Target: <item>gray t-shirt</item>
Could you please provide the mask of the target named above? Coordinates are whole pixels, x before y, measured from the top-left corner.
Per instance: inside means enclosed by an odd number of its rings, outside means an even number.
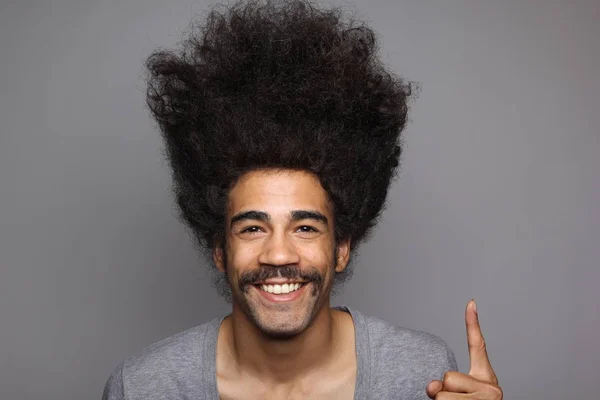
[[[351,313],[355,328],[357,364],[357,374],[354,399],[391,400],[428,400],[425,390],[427,383],[434,379],[441,379],[447,370],[458,370],[453,353],[444,341],[438,337],[427,333],[397,327],[377,318],[365,316],[343,305],[337,309]],[[162,340],[145,348],[140,355],[127,359],[117,367],[108,380],[103,393],[103,400],[133,400],[204,399],[219,400],[216,377],[216,347],[219,328],[224,317],[219,317],[209,322]]]

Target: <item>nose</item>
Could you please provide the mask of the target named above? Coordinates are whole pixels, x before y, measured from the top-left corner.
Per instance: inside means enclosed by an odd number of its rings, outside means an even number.
[[[300,258],[292,238],[288,236],[285,232],[272,232],[269,236],[263,243],[263,247],[258,259],[258,262],[263,265],[278,266],[282,266],[298,264],[300,260]]]

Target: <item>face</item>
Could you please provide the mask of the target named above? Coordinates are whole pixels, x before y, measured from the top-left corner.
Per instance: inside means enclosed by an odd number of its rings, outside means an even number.
[[[272,337],[289,337],[299,334],[307,328],[319,311],[329,307],[329,297],[335,273],[345,270],[349,257],[349,240],[336,243],[334,233],[334,218],[333,209],[326,192],[315,175],[308,172],[289,170],[257,170],[243,175],[230,192],[226,220],[226,243],[223,249],[214,250],[214,259],[218,268],[227,273],[232,292],[234,313],[241,312],[263,333]]]

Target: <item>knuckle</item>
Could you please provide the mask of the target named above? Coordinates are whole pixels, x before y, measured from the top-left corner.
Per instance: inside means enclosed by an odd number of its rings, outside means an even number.
[[[496,397],[496,399],[500,400],[503,399],[503,392],[501,388],[499,386],[495,386],[494,389],[494,393]]]
[[[499,382],[496,376],[494,374],[492,378],[492,383],[497,386],[498,386]]]
[[[482,338],[480,342],[479,346],[481,350],[485,350],[486,348],[486,344],[485,339]]]
[[[455,371],[446,371],[444,375],[443,382],[446,384],[452,384],[456,381],[458,373]]]
[[[478,341],[477,346],[480,350],[485,350],[486,348],[486,344],[485,339],[482,338]]]
[[[496,385],[489,385],[487,389],[488,394],[490,394],[490,399],[499,400],[503,399],[503,392],[500,386]]]
[[[470,345],[471,348],[479,352],[485,352],[486,350],[486,344],[484,339],[483,338],[479,340],[478,340]]]

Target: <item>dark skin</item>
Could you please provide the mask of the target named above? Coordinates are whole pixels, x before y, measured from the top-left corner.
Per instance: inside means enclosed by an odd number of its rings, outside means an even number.
[[[226,246],[214,249],[213,256],[216,266],[227,275],[232,289],[233,309],[220,328],[217,345],[217,385],[221,399],[353,399],[357,372],[354,331],[351,315],[330,308],[330,294],[335,272],[342,272],[347,266],[350,254],[350,240],[335,242],[333,206],[316,176],[308,172],[287,170],[261,170],[243,175],[230,192],[227,213]],[[471,357],[471,371],[468,375],[453,372],[447,373],[443,381],[432,381],[425,390],[431,399],[466,399],[501,400],[502,394],[488,359],[475,313],[469,304],[466,315],[468,338]],[[276,272],[287,267],[317,273],[322,284],[298,277],[291,278],[273,275],[263,282],[255,282],[241,289],[238,284],[244,273],[261,270]],[[280,284],[296,282],[304,286],[290,295],[274,296],[262,290],[264,284]]]

